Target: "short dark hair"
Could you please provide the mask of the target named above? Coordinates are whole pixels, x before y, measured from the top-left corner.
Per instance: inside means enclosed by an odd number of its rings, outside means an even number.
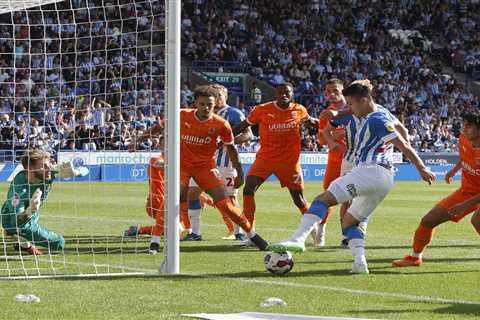
[[[213,97],[217,98],[218,96],[218,91],[210,85],[203,85],[195,88],[194,93],[194,98],[196,99],[200,97]]]
[[[350,97],[359,98],[367,97],[367,98],[371,97],[371,91],[369,87],[365,85],[363,85],[359,83],[355,83],[351,84],[346,88],[342,90],[342,94],[346,97]]]
[[[479,128],[480,128],[480,113],[476,111],[475,112],[471,112],[465,113],[462,115],[463,120],[468,123],[474,125]]]
[[[333,78],[329,79],[326,83],[326,85],[337,85],[344,86],[344,85],[343,81],[337,78]]]
[[[285,82],[277,86],[277,89],[283,87],[290,87],[293,91],[294,89],[294,85],[292,83],[288,82]]]

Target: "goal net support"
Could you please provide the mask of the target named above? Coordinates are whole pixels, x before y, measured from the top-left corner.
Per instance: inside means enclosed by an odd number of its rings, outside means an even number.
[[[161,271],[170,274],[179,273],[179,195],[179,147],[180,61],[180,1],[150,0],[2,0],[0,4],[0,181],[2,197],[0,248],[0,279],[15,279],[57,277],[83,277],[157,274]],[[44,175],[42,179],[22,166],[22,160],[28,162],[31,170],[37,164],[28,157],[33,149],[48,152],[57,163],[72,163],[73,177],[60,177],[55,170],[52,184]],[[149,179],[149,161],[158,155],[164,159],[164,166],[160,168],[164,177],[162,194],[154,194]],[[157,255],[148,254],[153,232],[160,240],[160,251]],[[36,208],[35,189],[40,189],[43,193]],[[154,127],[164,127],[160,135],[153,134]],[[161,207],[151,199],[159,197],[164,201]],[[152,213],[162,215],[163,219],[151,218]],[[88,174],[79,172],[79,168],[88,168]]]

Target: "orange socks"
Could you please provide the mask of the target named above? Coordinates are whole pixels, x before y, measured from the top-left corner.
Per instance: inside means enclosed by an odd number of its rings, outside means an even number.
[[[248,195],[244,195],[243,198],[243,213],[248,220],[251,225],[253,226],[255,222],[255,215],[256,207],[255,200],[254,196]]]
[[[183,225],[185,229],[190,229],[191,227],[190,220],[188,214],[188,203],[186,202],[181,202],[180,205],[180,221]]]
[[[228,230],[229,235],[230,234],[233,234],[234,230],[234,226],[232,220],[226,215],[222,212],[221,213],[222,217],[225,224]]]
[[[226,216],[242,228],[245,232],[249,232],[253,229],[251,224],[244,214],[234,205],[230,199],[226,198],[214,204],[222,214]]]
[[[413,252],[418,254],[423,252],[424,248],[431,242],[433,236],[434,230],[430,228],[426,227],[421,224],[420,224],[417,229],[414,236],[413,245]]]
[[[138,230],[138,234],[143,235],[151,235],[153,231],[154,226],[141,226]]]

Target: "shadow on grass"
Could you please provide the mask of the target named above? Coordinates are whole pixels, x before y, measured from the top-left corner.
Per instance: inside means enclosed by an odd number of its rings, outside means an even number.
[[[421,312],[428,313],[439,314],[458,315],[479,317],[480,313],[480,304],[444,304],[446,306],[431,310],[407,309],[374,309],[368,310],[362,309],[362,314],[383,315],[391,314],[392,315],[404,313],[412,313],[412,317],[415,318],[415,313]],[[357,315],[359,311],[355,310],[352,310],[348,313]],[[424,302],[422,303],[431,304],[438,304],[438,302]],[[434,318],[433,314],[431,318]]]
[[[376,250],[403,249],[410,250],[412,249],[411,245],[383,245],[385,246],[377,245],[367,245],[365,250]],[[466,248],[464,249],[473,248],[480,248],[480,245],[476,244],[466,244],[464,245],[429,245],[428,248],[433,249],[437,248],[438,249],[446,248],[450,249],[455,248]],[[306,247],[311,251],[320,252],[318,253],[325,252],[332,252],[340,250],[349,250],[348,248],[344,248],[340,246],[326,246],[321,248],[315,249],[312,247]]]
[[[460,315],[469,315],[477,317],[477,318],[480,317],[480,305],[468,304],[453,304],[451,305],[433,310],[433,313],[441,314]]]
[[[435,263],[447,263],[451,264],[455,263],[474,262],[480,262],[480,258],[461,258],[455,257],[457,258],[436,258],[424,260],[426,264]],[[320,257],[319,260],[311,261],[313,260],[305,261],[294,261],[298,264],[304,264],[306,265],[311,264],[323,264],[338,263],[342,263],[351,262],[351,259],[339,260],[322,260]],[[392,261],[396,259],[393,258],[367,258],[367,262],[370,264],[377,263],[388,264],[391,268]],[[421,270],[421,267],[413,267],[409,268],[398,268],[396,269],[408,270],[406,269],[413,270]]]

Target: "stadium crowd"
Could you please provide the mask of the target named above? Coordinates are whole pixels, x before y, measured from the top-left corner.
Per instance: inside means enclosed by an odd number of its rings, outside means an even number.
[[[24,11],[0,14],[0,149],[19,150],[36,147],[51,151],[66,149],[127,149],[133,135],[159,121],[163,107],[163,31],[165,22],[163,4],[147,1],[108,2],[104,6],[104,1],[98,0],[84,1],[75,0],[62,2]],[[140,147],[157,148],[155,139]]]
[[[474,32],[479,24],[479,1],[417,1],[403,0],[386,4],[379,1],[285,1],[193,0],[183,2],[182,35],[182,53],[186,59],[197,60],[233,61],[243,65],[254,76],[275,85],[288,81],[295,83],[297,100],[306,106],[312,116],[317,116],[325,107],[323,88],[328,77],[337,77],[349,82],[356,79],[369,78],[375,86],[375,99],[394,113],[409,129],[412,143],[417,150],[425,152],[455,150],[462,112],[479,107],[479,100],[452,77],[444,72],[446,66],[465,66],[476,69],[480,60],[478,32]],[[18,11],[0,15],[0,149],[20,149],[40,147],[50,151],[63,150],[127,149],[133,138],[161,121],[164,103],[163,90],[163,40],[164,20],[162,3],[152,7],[150,1],[139,1],[121,5],[112,3],[103,9],[101,0],[90,1],[90,8],[83,8],[85,1],[76,0],[57,3],[58,12],[44,5],[43,10]],[[323,147],[317,144],[316,130],[304,129],[301,147],[306,151],[320,151]],[[191,89],[186,84],[182,89],[182,105],[188,105],[192,97]],[[141,145],[142,149],[158,148],[158,141],[152,139]],[[256,151],[257,141],[244,147],[244,151]],[[405,29],[419,30],[414,36],[405,37]],[[250,112],[252,104],[238,106],[246,113]],[[455,25],[471,32],[460,33],[458,28],[442,28]]]
[[[454,30],[475,30],[480,22],[479,1],[412,1],[406,0],[387,3],[379,1],[265,1],[241,1],[235,0],[219,2],[206,1],[187,1],[182,22],[184,54],[192,60],[237,61],[253,75],[274,85],[288,81],[296,84],[297,99],[307,107],[312,115],[316,116],[325,106],[325,99],[322,93],[326,80],[331,77],[337,77],[347,82],[368,77],[375,85],[376,101],[389,109],[406,124],[410,131],[412,143],[419,151],[450,151],[455,148],[461,113],[479,106],[479,99],[466,91],[462,84],[443,71],[445,67],[461,64],[475,66],[479,61],[479,36],[477,32],[462,32]],[[315,132],[304,132],[303,146],[305,150],[315,151],[321,148],[316,142]],[[409,36],[405,36],[407,28],[420,31]],[[457,27],[443,28],[447,25]]]

